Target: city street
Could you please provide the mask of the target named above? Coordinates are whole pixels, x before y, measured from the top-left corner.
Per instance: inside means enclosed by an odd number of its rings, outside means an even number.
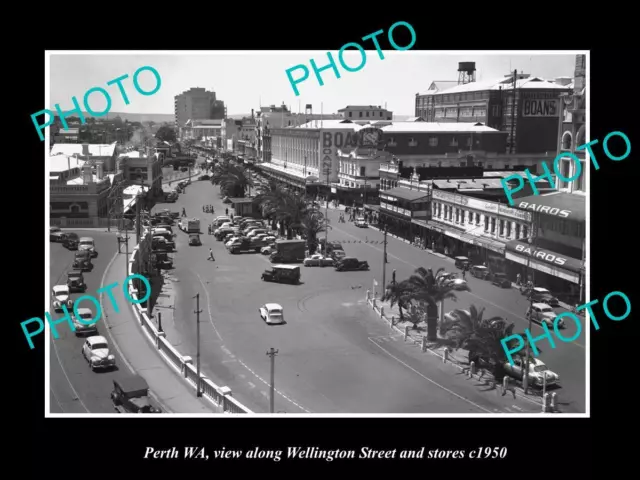
[[[100,319],[97,324],[98,334],[106,337],[110,344],[110,351],[116,358],[116,370],[92,372],[81,351],[85,337],[77,337],[69,328],[68,324],[62,323],[57,326],[59,339],[50,338],[50,385],[51,413],[114,413],[114,407],[109,395],[113,389],[113,380],[118,373],[118,368],[127,370],[105,329],[104,319]],[[96,290],[102,287],[102,278],[117,249],[115,233],[109,233],[97,230],[75,230],[82,236],[89,236],[94,238],[99,256],[93,259],[94,268],[92,272],[84,272],[85,283],[89,286],[85,294],[96,296]],[[71,268],[75,252],[65,249],[62,244],[51,242],[50,247],[50,276],[51,286],[66,283],[66,274]],[[119,285],[113,292],[120,308],[129,308],[124,299],[121,288]],[[92,301],[83,301],[80,307],[89,308],[96,314]],[[51,308],[50,313],[53,319],[62,317],[63,313],[55,313]],[[75,293],[70,298],[77,298],[83,294]],[[124,261],[124,254],[116,260]]]
[[[370,262],[372,272],[337,272],[332,268],[302,267],[302,285],[285,285],[261,282],[260,274],[271,265],[266,256],[255,254],[232,255],[212,236],[206,234],[207,224],[226,209],[219,197],[219,189],[206,181],[193,183],[175,204],[158,205],[157,209],[168,208],[174,211],[186,210],[187,216],[201,218],[202,247],[188,246],[187,235],[176,228],[177,253],[173,253],[175,269],[171,274],[175,279],[178,296],[175,307],[175,325],[166,326],[168,338],[183,354],[196,358],[196,305],[193,296],[200,292],[201,352],[202,371],[217,384],[229,386],[236,397],[255,412],[269,412],[269,361],[266,352],[272,347],[279,350],[275,360],[275,411],[291,413],[495,413],[540,412],[539,405],[509,396],[502,397],[475,380],[467,378],[451,365],[444,365],[435,357],[421,353],[418,347],[408,345],[372,312],[365,302],[366,290],[370,288],[381,256],[375,245],[344,245],[347,253]],[[353,240],[357,238],[381,239],[381,234],[372,230],[360,230],[334,221],[334,229],[329,232],[329,239]],[[258,307],[271,302],[283,305],[286,325],[267,326],[259,316]],[[216,211],[214,215],[202,213],[202,204],[213,204]],[[393,264],[400,276],[411,273],[410,259],[405,270]],[[209,246],[214,250],[215,263],[207,260]],[[390,254],[401,255],[400,251],[393,244]],[[406,253],[416,256],[425,252]]]

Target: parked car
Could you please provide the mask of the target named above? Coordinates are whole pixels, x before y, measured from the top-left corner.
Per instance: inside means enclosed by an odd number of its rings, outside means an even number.
[[[544,303],[534,303],[526,310],[525,317],[539,324],[545,323],[549,327],[553,327],[557,314],[550,306]],[[564,322],[563,318],[559,318],[557,324],[558,328],[564,328]]]
[[[511,288],[512,285],[511,282],[504,273],[496,273],[492,275],[491,279],[491,283],[498,286],[502,288]]]
[[[355,222],[355,226],[361,228],[366,228],[368,227],[368,223],[366,221],[364,217],[358,217]]]
[[[200,238],[201,237],[197,234],[190,234],[189,237],[189,245],[192,246],[201,246],[202,244]]]
[[[75,335],[77,336],[85,334],[97,335],[98,331],[97,326],[97,321],[90,324],[89,323],[94,319],[94,315],[89,308],[77,308],[77,316],[74,311],[73,318],[73,322],[75,329]]]
[[[79,241],[80,239],[79,235],[73,232],[66,232],[66,233],[63,240],[63,246],[69,250],[78,250]]]
[[[261,248],[261,252],[260,253],[264,255],[269,255],[275,252],[275,244],[272,244]]]
[[[90,251],[86,250],[79,250],[75,252],[74,260],[71,266],[75,269],[83,271],[90,271],[94,268],[91,259],[91,255]]]
[[[305,267],[316,266],[333,266],[335,262],[333,258],[324,256],[320,254],[315,254],[303,260],[303,264]]]
[[[482,265],[475,265],[471,267],[469,271],[472,276],[481,279],[486,280],[489,275],[489,270],[486,266]]]
[[[559,382],[559,375],[549,369],[542,361],[537,358],[531,358],[529,361],[529,369],[528,374],[529,384],[541,388],[546,382],[546,386],[554,385]],[[513,359],[513,366],[508,362],[504,363],[504,368],[507,375],[520,380],[524,379],[525,365],[525,359],[519,356]]]
[[[67,285],[71,293],[80,292],[78,293],[83,293],[87,290],[87,286],[84,282],[84,277],[82,271],[76,270],[72,270],[67,273]]]
[[[144,378],[138,375],[123,377],[113,380],[114,389],[111,394],[111,398],[115,409],[118,413],[161,413],[160,409],[152,405],[149,399],[149,387]]]
[[[455,275],[451,275],[446,281],[447,283],[451,285],[453,289],[458,290],[462,290],[466,288],[467,284],[466,280]]]
[[[69,298],[70,294],[69,287],[66,285],[57,285],[52,287],[53,307],[55,312],[63,311],[63,306],[66,306],[68,312],[72,310],[73,304],[73,300]]]
[[[61,232],[63,231],[57,226],[51,226],[50,229],[50,241],[53,242],[59,243],[63,242],[63,241],[65,237],[65,232]]]
[[[455,262],[455,266],[460,269],[467,268],[470,264],[470,260],[466,257],[462,256],[458,256],[454,258]]]
[[[102,336],[92,336],[87,338],[82,348],[82,353],[85,359],[89,363],[91,370],[102,369],[110,369],[115,367],[115,356],[110,353],[107,340]]]
[[[94,239],[91,237],[81,237],[79,240],[79,244],[78,249],[81,250],[88,250],[91,254],[92,257],[97,257],[98,255],[96,248]]]
[[[283,308],[281,305],[273,303],[268,303],[259,308],[260,317],[268,324],[280,324],[284,323]]]
[[[344,257],[338,261],[334,264],[334,268],[338,271],[361,270],[369,270],[369,266],[367,261],[360,261],[353,257]]]
[[[532,289],[524,289],[522,293],[535,302],[540,303],[545,303],[553,307],[558,307],[559,303],[558,299],[552,295],[548,289],[540,287],[535,287]]]

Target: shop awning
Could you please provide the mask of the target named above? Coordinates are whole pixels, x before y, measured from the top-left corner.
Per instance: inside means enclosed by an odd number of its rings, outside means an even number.
[[[526,259],[528,257],[542,263],[546,263],[555,267],[575,273],[579,273],[584,270],[584,265],[581,260],[569,257],[552,251],[547,249],[538,248],[526,242],[518,240],[512,240],[506,244],[506,250]]]
[[[389,197],[393,197],[412,202],[427,198],[429,193],[422,191],[415,190],[411,190],[404,188],[400,187],[396,187],[391,189],[382,191],[379,194],[381,198]]]
[[[584,222],[586,218],[586,197],[578,194],[572,194],[561,192],[555,192],[549,194],[528,196],[515,199],[513,207],[528,211],[540,213],[558,218]]]
[[[460,240],[470,244],[478,246],[483,247],[496,252],[500,254],[504,254],[505,252],[506,245],[499,241],[489,238],[473,235],[468,233],[464,233],[460,238]]]

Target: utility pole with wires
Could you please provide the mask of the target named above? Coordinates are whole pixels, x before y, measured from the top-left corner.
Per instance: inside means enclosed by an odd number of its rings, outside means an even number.
[[[196,330],[197,340],[196,367],[197,371],[197,378],[196,382],[197,392],[197,397],[202,397],[201,387],[200,364],[200,314],[202,311],[199,306],[199,293],[192,297],[196,299],[196,310],[193,312],[197,314],[196,315],[197,331]]]
[[[279,351],[271,347],[269,351],[265,354],[270,357],[270,413],[275,413],[274,404],[274,394],[275,390],[274,386],[275,378],[275,358]]]
[[[382,283],[381,294],[383,297],[386,292],[386,264],[388,263],[387,254],[387,225],[385,222],[383,233],[383,254],[382,277]]]

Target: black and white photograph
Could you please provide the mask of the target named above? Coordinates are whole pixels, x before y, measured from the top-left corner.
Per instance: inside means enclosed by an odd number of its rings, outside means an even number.
[[[46,107],[33,118],[33,140],[46,146],[48,243],[45,247],[48,269],[45,318],[22,322],[26,343],[45,337],[45,417],[128,416],[213,417],[223,415],[326,417],[588,417],[590,413],[589,348],[593,312],[589,303],[589,158],[589,51],[455,51],[371,50],[325,51],[46,51]],[[616,132],[599,138],[598,159],[602,162],[623,158],[628,137]],[[598,319],[623,317],[628,298],[615,291],[597,306]]]

